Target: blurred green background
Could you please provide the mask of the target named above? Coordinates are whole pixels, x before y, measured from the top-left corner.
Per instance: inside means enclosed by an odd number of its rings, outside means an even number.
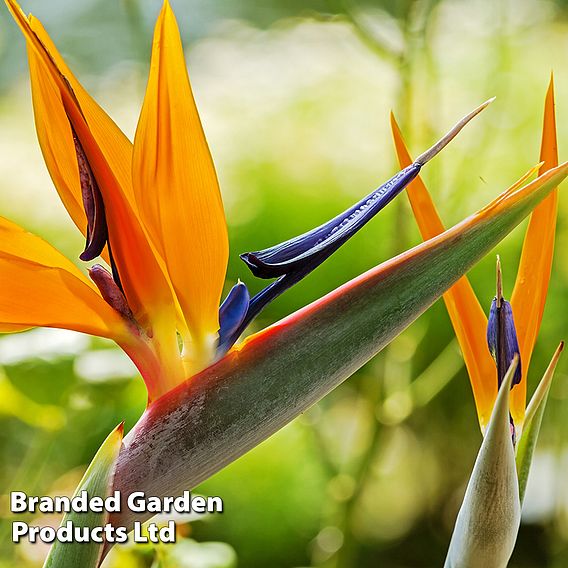
[[[318,225],[390,177],[397,168],[388,123],[388,111],[393,108],[415,156],[464,113],[494,94],[498,100],[423,172],[444,221],[452,225],[490,200],[538,161],[543,102],[551,69],[555,70],[560,156],[568,138],[568,65],[568,3],[542,0],[374,0],[172,0],[184,38],[194,90],[220,178],[232,242],[227,286],[241,277],[254,292],[260,288],[238,259],[238,253],[267,246]],[[368,365],[295,422],[199,487],[198,492],[223,496],[226,513],[180,525],[181,542],[173,548],[116,547],[106,567],[274,568],[441,567],[455,518],[481,440],[470,387],[443,303],[436,304]],[[13,488],[33,494],[71,493],[104,436],[123,418],[130,429],[145,406],[145,388],[124,355],[109,343],[70,332],[40,329],[0,338],[0,494],[0,567],[40,567],[47,548],[12,544],[6,494]],[[23,7],[40,18],[78,76],[130,137],[134,133],[145,85],[153,23],[160,7],[159,0],[27,0]],[[29,91],[24,43],[4,8],[0,12],[0,214],[41,235],[75,260],[83,243],[56,196],[36,142]],[[520,534],[511,567],[568,567],[568,359],[563,358],[552,392],[529,484]],[[314,274],[271,305],[254,324],[258,327],[270,324],[369,268],[421,241],[403,194]],[[568,198],[562,196],[560,206],[555,264],[544,321],[529,375],[529,391],[533,390],[560,338],[566,339],[568,304]],[[498,247],[504,265],[506,293],[511,294],[525,224]],[[494,292],[494,255],[490,255],[469,273],[475,289],[487,310]],[[33,522],[58,523],[59,519],[38,518]]]

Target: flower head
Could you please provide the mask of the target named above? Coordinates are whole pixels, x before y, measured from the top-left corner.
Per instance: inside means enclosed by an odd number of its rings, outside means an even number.
[[[514,377],[511,395],[511,413],[515,424],[520,431],[523,425],[526,405],[527,375],[533,350],[543,314],[551,271],[554,246],[557,206],[556,188],[532,213],[526,233],[521,256],[521,260],[510,304],[504,300],[499,301],[500,291],[491,306],[489,322],[466,276],[443,296],[468,369],[481,429],[486,429],[497,394],[497,390],[515,352],[520,352],[520,362]],[[537,169],[540,176],[558,165],[553,81],[552,76],[545,100],[543,131],[539,165],[531,169],[503,194],[503,198],[514,194]],[[409,186],[407,193],[420,230],[424,239],[430,238],[443,231],[444,227],[426,187],[418,176]],[[391,125],[397,154],[401,167],[412,161],[393,115],[391,113]],[[499,336],[505,339],[499,342]]]
[[[168,0],[164,2],[155,27],[149,78],[133,145],[78,82],[37,18],[25,16],[15,0],[5,0],[27,41],[34,110],[39,142],[51,177],[70,216],[85,236],[85,247],[79,258],[84,261],[99,259],[88,271],[91,280],[47,244],[6,221],[4,227],[7,243],[27,241],[9,262],[13,265],[2,274],[6,282],[0,317],[5,332],[36,325],[61,326],[113,338],[136,363],[147,385],[150,402],[228,353],[247,326],[267,304],[322,263],[413,180],[424,165],[491,101],[476,108],[419,158],[353,207],[312,231],[264,251],[241,255],[256,277],[277,279],[251,299],[245,284],[238,282],[221,305],[228,260],[227,226],[217,177],[191,88],[178,27]],[[32,275],[37,284],[34,294],[15,294]],[[49,292],[61,302],[55,313],[45,294]],[[37,263],[21,265],[28,255]],[[27,308],[29,297],[34,299],[33,310]]]

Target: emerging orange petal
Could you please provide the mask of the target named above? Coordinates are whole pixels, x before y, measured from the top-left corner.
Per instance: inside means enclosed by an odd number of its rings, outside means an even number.
[[[0,332],[10,332],[36,326],[57,327],[75,330],[120,341],[124,340],[128,334],[127,327],[121,317],[105,302],[91,282],[82,274],[78,268],[44,240],[24,230],[17,225],[0,217]]]
[[[180,358],[175,329],[176,316],[175,312],[176,302],[168,280],[162,269],[163,262],[155,252],[137,215],[131,194],[130,163],[126,155],[129,151],[120,132],[73,78],[69,79],[65,74],[66,68],[58,55],[50,52],[47,46],[52,44],[35,19],[26,17],[15,0],[6,0],[7,5],[27,40],[29,50],[34,50],[41,64],[50,76],[59,92],[63,107],[102,195],[108,224],[109,240],[118,271],[128,303],[136,319],[153,338],[153,345],[164,363],[169,384],[176,384],[183,379],[183,370]]]
[[[134,205],[132,186],[132,143],[108,115],[87,92],[73,74],[59,53],[55,45],[38,19],[30,15],[28,19],[30,28],[45,47],[57,68],[68,82],[77,100],[96,141],[112,170],[120,187],[130,202]],[[41,108],[36,110],[36,122],[42,121],[49,137],[52,117],[42,113]],[[44,75],[49,74],[48,70],[44,67],[38,71]],[[38,90],[32,76],[32,88],[34,93]],[[80,198],[80,190],[77,189],[77,197]],[[34,59],[38,60],[37,53]]]
[[[156,247],[163,258],[189,328],[197,358],[205,356],[219,327],[218,312],[228,258],[228,239],[223,207],[215,169],[204,134],[190,85],[181,41],[175,17],[166,0],[156,24],[150,73],[145,99],[136,135],[133,163],[134,184],[140,215]]]
[[[82,200],[77,160],[71,128],[59,88],[44,60],[30,42],[28,54],[36,130],[45,161],[55,186],[69,214],[82,233],[86,234],[86,220]],[[106,113],[90,96],[71,72],[39,20],[30,15],[28,19],[30,28],[48,51],[51,59],[65,78],[72,90],[95,138],[127,199],[134,205],[131,176],[132,144]],[[103,257],[109,263],[108,251],[104,250]]]
[[[551,272],[554,248],[557,211],[558,192],[556,188],[532,213],[524,240],[520,263],[511,300],[514,314],[522,361],[523,379],[512,391],[511,412],[515,422],[522,423],[525,411],[528,369],[543,315]],[[544,116],[540,157],[543,164],[540,169],[541,174],[558,165],[558,160],[553,77],[551,77],[545,101]]]
[[[86,221],[82,200],[76,154],[69,119],[65,111],[59,89],[49,69],[31,44],[28,53],[36,127],[41,148],[49,171],[60,196],[71,217],[82,233],[86,234]],[[75,77],[58,52],[56,47],[38,19],[30,15],[28,19],[31,27],[69,83],[80,105],[95,139],[114,174],[121,189],[133,210],[137,210],[132,187],[132,144],[119,128],[83,87]],[[108,251],[105,247],[102,256],[109,263]],[[181,314],[181,310],[175,297],[176,310]],[[180,327],[184,327],[183,317],[179,317]],[[163,263],[162,259],[158,258],[159,263]]]
[[[49,73],[63,104],[63,109],[81,144],[103,195],[108,221],[111,245],[130,306],[137,318],[144,320],[146,311],[151,310],[157,306],[172,306],[172,300],[168,285],[133,208],[131,201],[127,198],[121,183],[129,177],[121,167],[114,167],[113,157],[107,161],[107,155],[113,154],[115,139],[121,138],[116,132],[109,134],[109,147],[103,149],[99,144],[96,134],[104,133],[110,127],[99,111],[93,111],[95,103],[87,104],[85,109],[81,106],[79,96],[75,92],[70,81],[58,65],[61,57],[52,55],[43,41],[49,38],[39,36],[14,0],[6,0],[11,12],[25,35],[30,50],[34,50],[37,56],[37,65],[43,65],[45,71]],[[92,110],[93,130],[87,119],[87,110]],[[119,157],[122,153],[119,142],[116,153]],[[127,169],[129,164],[122,165]]]
[[[77,158],[71,129],[68,118],[65,112],[59,91],[50,75],[45,71],[44,66],[34,50],[30,49],[28,55],[34,112],[37,134],[41,149],[49,172],[60,197],[69,214],[76,225],[82,233],[86,235],[86,218],[81,196],[81,190]]]
[[[488,423],[497,393],[497,378],[495,366],[488,350],[486,340],[487,318],[467,278],[463,276],[443,297],[461,349],[470,379],[481,427],[483,430]],[[445,231],[445,229],[429,193],[421,178],[417,177],[407,188],[407,193],[423,239],[427,240]],[[393,114],[391,112],[391,127],[400,167],[405,167],[413,163]]]

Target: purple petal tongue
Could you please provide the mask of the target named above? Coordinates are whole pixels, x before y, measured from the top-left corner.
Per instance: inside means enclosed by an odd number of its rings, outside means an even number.
[[[85,250],[80,256],[80,260],[87,261],[92,260],[100,255],[108,239],[108,233],[103,199],[87,158],[82,146],[75,133],[73,135],[79,172],[83,204],[87,220],[87,230]]]

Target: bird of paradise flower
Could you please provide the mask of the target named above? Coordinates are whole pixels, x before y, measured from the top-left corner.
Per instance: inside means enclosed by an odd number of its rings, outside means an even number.
[[[497,256],[496,293],[487,319],[468,279],[464,277],[443,296],[468,370],[481,429],[485,436],[455,525],[445,566],[453,568],[475,566],[502,568],[507,565],[515,544],[520,524],[521,507],[525,494],[531,462],[554,372],[564,345],[560,343],[528,406],[526,400],[528,369],[543,315],[551,273],[554,247],[558,197],[556,188],[533,212],[525,235],[519,268],[510,304],[504,297],[500,258]],[[443,230],[443,225],[424,183],[418,176],[408,187],[407,193],[422,236],[427,239]],[[543,128],[539,169],[541,173],[555,167],[558,163],[553,78],[551,78],[545,101]],[[395,119],[391,113],[391,125],[396,149],[401,167],[411,159]],[[510,436],[505,427],[509,410]]]
[[[468,279],[464,277],[443,296],[469,373],[480,425],[483,430],[487,426],[496,397],[498,388],[512,360],[515,350],[520,355],[520,362],[511,393],[511,414],[519,435],[521,433],[525,415],[528,371],[543,315],[551,273],[554,247],[558,197],[558,190],[554,189],[551,193],[533,212],[525,235],[519,267],[510,304],[504,300],[504,307],[507,312],[506,323],[515,346],[511,345],[507,352],[495,366],[495,353],[491,354],[487,346],[486,335],[487,329],[491,334],[496,322],[496,301],[502,301],[501,269],[498,263],[498,281],[496,299],[493,303],[489,322]],[[422,179],[418,177],[408,185],[407,193],[419,228],[424,239],[429,239],[445,230],[431,197]],[[540,155],[540,164],[526,173],[527,178],[537,169],[540,175],[558,166],[558,160],[553,79],[551,78],[545,100],[543,127]],[[393,114],[391,112],[391,126],[397,154],[402,168],[412,161]]]
[[[4,331],[14,331],[37,325],[63,327],[114,339],[134,361],[146,383],[150,403],[227,352],[262,307],[319,265],[393,198],[417,175],[420,168],[446,145],[487,103],[472,112],[435,146],[361,202],[315,230],[270,249],[241,255],[256,276],[278,279],[251,300],[245,285],[239,282],[219,308],[228,260],[227,230],[217,177],[188,80],[182,45],[172,9],[166,0],[156,26],[150,74],[145,98],[133,145],[81,86],[63,60],[39,21],[32,16],[27,19],[14,0],[7,3],[27,40],[33,100],[38,137],[49,172],[71,218],[87,239],[80,259],[87,262],[101,256],[111,268],[110,272],[99,263],[89,268],[89,281],[78,268],[43,241],[4,219],[1,223],[7,255],[3,277],[11,293],[0,314]],[[40,297],[51,298],[51,302],[37,302]],[[184,347],[180,352],[178,335]]]
[[[568,163],[552,169],[528,184],[526,176],[485,208],[448,231],[379,266],[291,316],[233,347],[249,323],[267,303],[314,270],[411,182],[425,165],[488,103],[481,105],[456,125],[443,139],[358,203],[322,226],[274,247],[241,255],[255,276],[275,280],[252,299],[244,283],[238,283],[221,304],[228,254],[227,229],[216,174],[191,90],[178,28],[170,4],[165,1],[156,25],[147,91],[133,145],[83,88],[63,60],[38,19],[25,16],[14,0],[5,1],[26,38],[37,132],[49,173],[70,216],[87,239],[81,260],[105,259],[109,270],[98,263],[89,269],[90,280],[72,263],[44,241],[3,218],[0,223],[3,238],[0,247],[0,331],[13,332],[36,326],[62,327],[112,339],[134,360],[147,386],[149,407],[121,446],[115,444],[109,483],[124,493],[142,489],[153,495],[174,494],[204,479],[273,433],[352,374],[406,327],[516,225],[568,174]],[[128,526],[134,517],[126,511],[110,521]]]

